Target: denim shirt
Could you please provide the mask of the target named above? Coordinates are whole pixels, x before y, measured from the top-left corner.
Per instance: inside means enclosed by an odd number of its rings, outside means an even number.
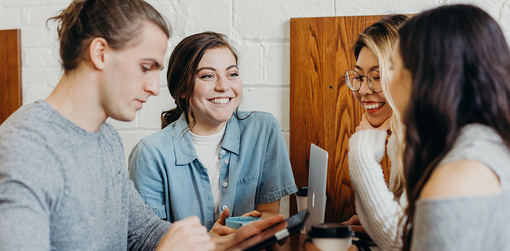
[[[248,112],[238,111],[239,120],[235,115],[227,122],[225,133],[219,153],[219,157],[221,161],[220,174],[221,197],[219,212],[223,212],[226,208],[230,208],[230,216],[239,216],[255,209],[257,205],[272,202],[297,191],[293,176],[288,154],[280,127],[277,121],[271,114],[263,112]],[[209,231],[215,223],[214,212],[214,203],[207,170],[198,159],[184,116],[182,115],[178,120],[172,123],[162,130],[141,140],[134,148],[129,157],[129,170],[130,176],[144,201],[158,216],[172,222],[194,215],[199,217],[202,223]]]

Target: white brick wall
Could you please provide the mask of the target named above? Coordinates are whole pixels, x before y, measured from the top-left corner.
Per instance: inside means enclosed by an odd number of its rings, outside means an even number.
[[[446,4],[459,3],[474,3],[488,11],[501,24],[506,36],[510,39],[510,0],[473,0],[469,1],[445,0],[367,0],[363,1],[345,0],[147,0],[171,22],[173,31],[166,57],[167,61],[173,47],[184,37],[202,31],[210,30],[226,34],[239,52],[241,74],[244,86],[242,110],[260,110],[272,113],[279,120],[287,145],[289,137],[289,114],[290,18],[297,17],[309,17],[355,15],[371,15],[401,13],[416,13],[426,9]],[[22,29],[23,91],[23,103],[27,104],[39,99],[44,99],[49,95],[61,76],[59,61],[57,36],[54,22],[49,22],[46,28],[46,19],[54,15],[60,10],[68,6],[71,0],[0,0],[0,29]],[[161,111],[170,108],[173,102],[165,85],[164,70],[161,74],[161,94],[157,97],[151,97],[134,121],[126,123],[109,120],[119,131],[125,145],[127,157],[134,145],[143,137],[159,130],[160,125],[159,116]],[[289,205],[286,200],[282,205]]]

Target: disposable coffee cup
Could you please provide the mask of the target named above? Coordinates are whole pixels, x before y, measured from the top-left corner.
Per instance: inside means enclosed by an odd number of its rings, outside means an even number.
[[[323,251],[347,251],[352,244],[352,237],[354,233],[349,226],[344,224],[338,223],[322,223],[320,224],[316,224],[312,226],[308,234],[312,241],[317,247]]]
[[[306,187],[302,187],[300,188],[299,188],[296,194],[297,206],[298,212],[307,209],[307,200],[308,188]]]

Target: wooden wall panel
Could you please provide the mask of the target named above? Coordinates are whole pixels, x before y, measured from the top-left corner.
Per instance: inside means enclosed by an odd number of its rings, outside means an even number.
[[[348,150],[348,139],[360,122],[363,108],[356,100],[346,85],[343,76],[346,70],[353,68],[355,61],[351,48],[358,36],[366,27],[380,19],[383,16],[359,16],[351,17],[301,18],[291,19],[291,60],[290,79],[291,83],[290,94],[290,156],[297,187],[306,186],[308,182],[308,163],[310,144],[315,143],[329,152],[327,194],[326,221],[340,222],[349,219],[355,212],[354,208],[355,198],[350,181],[347,156]],[[388,183],[389,171],[388,160],[386,156],[383,160],[383,171]],[[294,195],[291,199],[291,215],[297,211]]]
[[[0,30],[0,106],[0,124],[4,122],[8,117],[22,105],[21,76],[21,53],[20,30]]]

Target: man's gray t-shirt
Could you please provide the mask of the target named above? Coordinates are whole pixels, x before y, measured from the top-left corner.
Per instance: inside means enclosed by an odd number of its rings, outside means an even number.
[[[122,143],[117,131],[107,123],[103,124],[97,133],[87,132],[68,120],[45,101],[39,101],[22,107],[0,126],[0,250],[153,250],[170,225],[168,222],[162,221],[146,206],[128,178]]]

